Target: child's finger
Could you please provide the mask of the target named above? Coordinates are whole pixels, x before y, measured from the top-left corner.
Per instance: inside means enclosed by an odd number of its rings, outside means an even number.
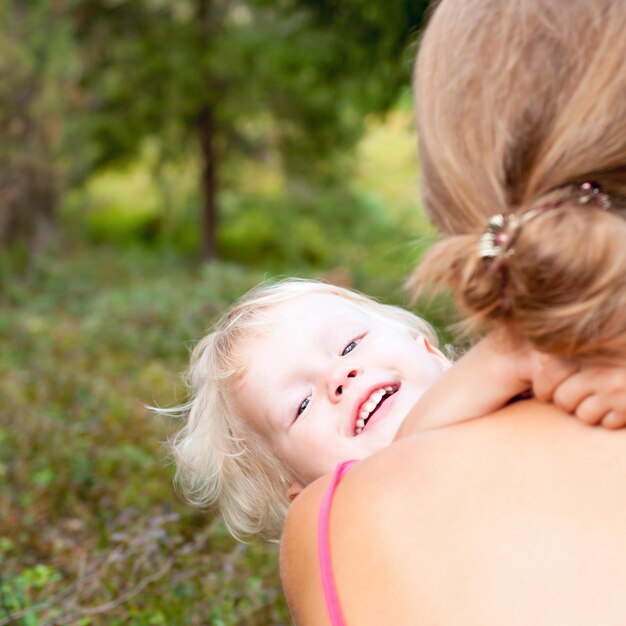
[[[611,410],[600,396],[595,395],[591,395],[587,397],[576,407],[575,412],[576,417],[583,422],[591,426],[599,425]]]
[[[533,355],[533,377],[532,384],[533,392],[536,398],[544,402],[548,402],[552,401],[556,390],[560,386],[570,377],[576,373],[578,369],[574,363],[556,356],[535,352]]]
[[[567,378],[558,386],[554,392],[552,400],[555,405],[567,413],[573,413],[582,402],[589,396],[594,393],[595,389],[590,383],[589,378],[585,373],[578,372]]]
[[[626,424],[626,414],[615,412],[617,411],[610,411],[602,420],[601,425],[608,429],[618,429],[623,428]]]
[[[558,389],[557,393],[569,396],[576,403],[576,395],[580,398],[593,394],[600,396],[605,400],[608,412],[612,410],[619,414],[626,415],[626,372],[625,368],[605,367],[597,367],[582,370],[577,374],[563,383],[563,389]]]

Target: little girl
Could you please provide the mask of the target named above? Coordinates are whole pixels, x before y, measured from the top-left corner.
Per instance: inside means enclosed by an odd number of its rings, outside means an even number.
[[[258,534],[278,539],[291,500],[309,483],[332,470],[343,460],[365,458],[392,443],[402,425],[402,437],[419,429],[437,428],[470,419],[491,412],[531,386],[543,385],[543,396],[548,399],[572,378],[591,389],[588,395],[604,393],[600,383],[587,384],[591,375],[581,374],[556,359],[520,348],[512,357],[510,346],[496,345],[492,336],[471,350],[440,380],[451,364],[437,347],[436,333],[426,321],[399,307],[382,304],[359,293],[317,281],[292,279],[255,288],[238,301],[195,347],[188,375],[192,399],[180,409],[188,420],[171,444],[177,467],[177,482],[190,502],[202,506],[217,504],[230,532],[236,537]],[[615,409],[624,394],[610,401]],[[571,403],[571,392],[563,400]],[[576,402],[568,410],[576,412]]]

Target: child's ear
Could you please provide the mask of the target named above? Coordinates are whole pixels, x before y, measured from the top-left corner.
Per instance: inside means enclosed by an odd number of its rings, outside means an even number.
[[[290,484],[287,490],[287,496],[290,502],[294,500],[305,487],[299,481],[295,480]]]
[[[427,337],[421,335],[421,338],[427,351],[437,358],[437,359],[446,370],[453,365],[445,356],[440,350],[431,344]]]

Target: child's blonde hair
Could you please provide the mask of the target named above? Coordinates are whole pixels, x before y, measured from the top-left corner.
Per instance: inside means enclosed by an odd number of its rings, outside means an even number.
[[[228,529],[237,538],[256,534],[275,539],[280,536],[289,503],[287,491],[295,476],[272,452],[268,444],[246,424],[245,415],[238,414],[231,399],[235,384],[246,371],[247,365],[240,356],[240,348],[248,339],[260,336],[273,324],[267,310],[281,303],[312,293],[328,294],[346,299],[372,315],[393,322],[413,337],[425,336],[437,346],[436,333],[426,321],[404,309],[380,303],[358,292],[317,281],[291,278],[271,284],[263,284],[244,295],[215,325],[212,332],[203,338],[194,349],[188,373],[191,400],[178,409],[187,420],[172,442],[171,447],[176,465],[176,484],[191,503],[202,507],[217,505]]]
[[[440,287],[450,288],[472,327],[501,325],[544,351],[580,358],[623,360],[626,349],[626,222],[623,218],[626,193],[626,4],[625,0],[443,0],[438,5],[423,37],[417,63],[415,84],[425,207],[444,238],[430,250],[414,274],[413,287],[421,292]],[[495,259],[479,258],[479,242],[492,216],[515,214],[522,225],[508,233],[515,241]],[[596,180],[607,194],[611,209],[597,196],[592,202],[581,193],[581,183]]]

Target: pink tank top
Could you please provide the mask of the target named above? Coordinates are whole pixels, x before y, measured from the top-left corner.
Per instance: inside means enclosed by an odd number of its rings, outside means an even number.
[[[329,532],[330,511],[336,489],[341,479],[347,470],[358,461],[344,461],[337,466],[333,474],[331,482],[322,500],[318,520],[318,555],[322,584],[328,612],[332,626],[345,626],[333,573],[330,549]]]

